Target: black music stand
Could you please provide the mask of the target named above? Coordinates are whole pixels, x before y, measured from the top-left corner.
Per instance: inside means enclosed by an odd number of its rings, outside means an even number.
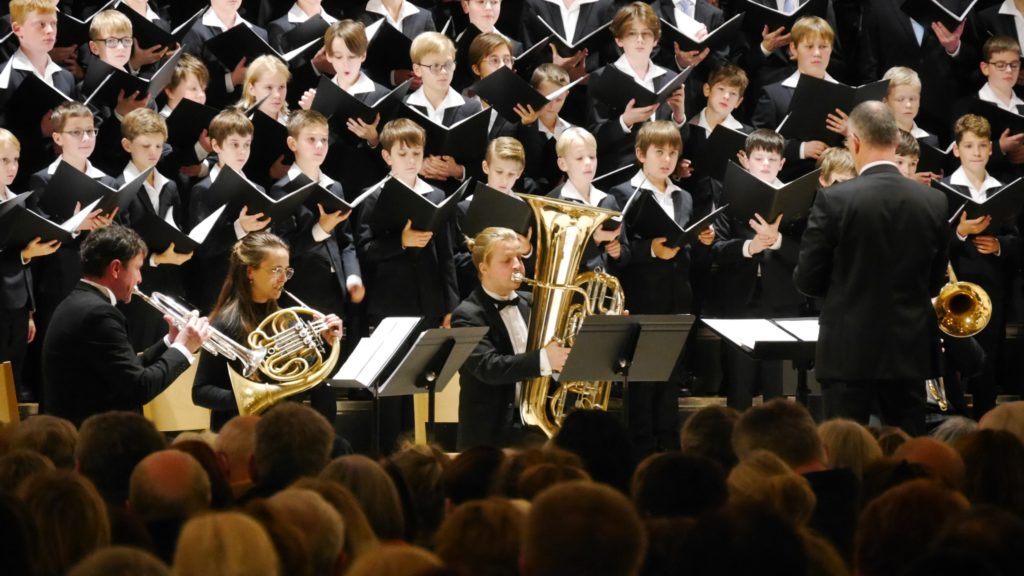
[[[629,381],[665,382],[670,378],[695,320],[693,315],[593,315],[586,318],[576,336],[575,342],[558,380],[575,381],[623,381],[623,422],[629,427]]]

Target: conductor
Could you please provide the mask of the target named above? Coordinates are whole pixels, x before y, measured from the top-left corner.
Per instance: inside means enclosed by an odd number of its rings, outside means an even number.
[[[902,176],[894,162],[899,135],[894,117],[884,103],[873,101],[859,104],[849,116],[848,142],[859,177],[819,191],[809,216],[794,274],[796,288],[808,296],[824,298],[816,354],[815,372],[823,387],[826,417],[846,416],[865,423],[875,406],[885,424],[899,426],[912,435],[924,432],[926,404],[923,381],[940,376],[940,342],[936,317],[930,301],[943,285],[948,258],[947,202],[943,194]]]

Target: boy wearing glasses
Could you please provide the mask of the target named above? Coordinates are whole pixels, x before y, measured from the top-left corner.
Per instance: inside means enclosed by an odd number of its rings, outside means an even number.
[[[980,100],[993,104],[1001,109],[1014,114],[1024,114],[1024,101],[1017,96],[1014,91],[1020,72],[1021,49],[1017,41],[1007,36],[994,36],[984,43],[982,51],[982,60],[979,65],[986,82],[979,90],[976,97]],[[1012,134],[1006,128],[997,138],[992,149],[992,158],[988,167],[989,171],[1008,181],[1013,177],[1017,166],[1024,163],[1024,133]]]

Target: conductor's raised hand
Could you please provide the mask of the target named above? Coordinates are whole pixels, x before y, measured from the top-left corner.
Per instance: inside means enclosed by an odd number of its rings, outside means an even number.
[[[433,232],[429,231],[422,231],[413,229],[411,220],[408,220],[401,234],[401,243],[403,248],[421,248],[426,246],[432,238]]]
[[[957,226],[957,234],[961,237],[965,237],[982,233],[987,229],[991,222],[991,216],[987,215],[972,219],[967,218],[966,212],[961,212],[959,222]]]
[[[558,340],[553,340],[544,347],[551,368],[553,372],[561,372],[572,348],[563,347]]]

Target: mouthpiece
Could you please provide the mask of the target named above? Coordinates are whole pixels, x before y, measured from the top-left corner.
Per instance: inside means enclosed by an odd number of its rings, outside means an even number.
[[[526,279],[523,273],[521,272],[514,272],[511,276],[512,281],[514,282],[521,283],[525,281]]]

